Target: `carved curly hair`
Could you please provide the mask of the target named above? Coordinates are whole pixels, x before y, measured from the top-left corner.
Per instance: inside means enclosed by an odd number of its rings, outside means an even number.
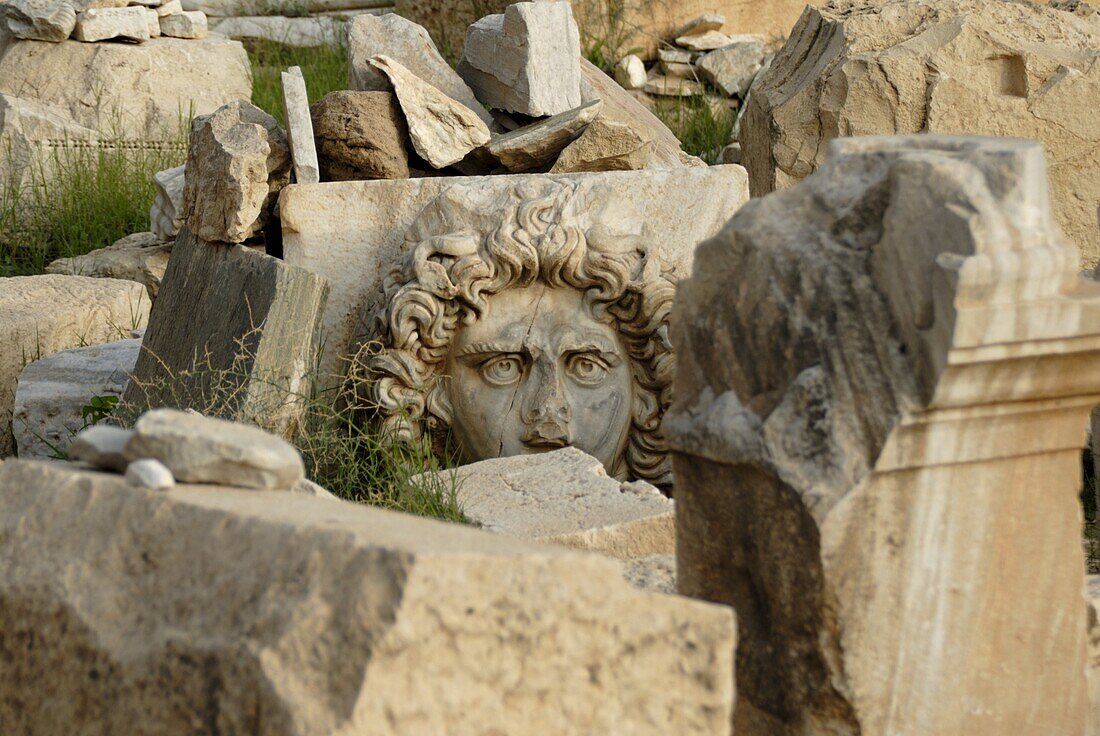
[[[668,486],[672,484],[667,445],[660,432],[660,421],[671,402],[674,357],[668,335],[668,321],[675,291],[675,279],[633,242],[628,244],[598,225],[584,231],[567,211],[578,206],[575,185],[542,179],[522,182],[495,201],[501,222],[485,236],[467,230],[426,236],[414,226],[407,237],[408,257],[386,277],[384,304],[375,316],[375,333],[381,336],[382,347],[368,359],[373,396],[387,426],[409,440],[452,419],[441,372],[457,327],[474,323],[485,311],[488,297],[510,288],[527,286],[539,279],[551,287],[569,287],[583,291],[595,318],[615,326],[628,352],[634,381],[630,431],[624,467],[608,468],[609,473]],[[468,207],[452,192],[436,202],[442,209]],[[438,231],[435,220],[426,229]]]

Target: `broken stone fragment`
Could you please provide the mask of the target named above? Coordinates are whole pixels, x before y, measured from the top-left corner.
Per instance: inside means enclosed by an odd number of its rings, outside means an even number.
[[[671,595],[677,593],[676,586],[676,559],[674,554],[658,554],[625,561],[623,565],[624,577],[632,586],[638,589]]]
[[[301,184],[314,184],[320,181],[318,158],[305,81],[300,67],[293,66],[281,74],[282,88],[282,98],[287,135],[296,183]]]
[[[138,6],[106,8],[92,8],[77,14],[73,37],[78,41],[89,42],[118,39],[140,42],[150,40],[149,25],[146,8]]]
[[[628,55],[619,61],[615,66],[614,78],[624,89],[635,90],[643,88],[646,81],[646,71],[644,63],[641,58],[635,55]]]
[[[174,238],[182,225],[185,175],[185,164],[155,173],[153,178],[156,191],[154,201],[150,209],[150,229],[157,238],[165,242]]]
[[[489,144],[489,152],[512,172],[517,173],[540,169],[551,165],[563,149],[579,137],[592,120],[596,118],[602,106],[602,101],[596,100],[576,109],[549,118],[507,134],[495,137]]]
[[[152,233],[135,233],[119,240],[110,246],[77,256],[55,260],[46,267],[46,273],[129,280],[137,282],[145,286],[151,300],[156,297],[172,251],[172,243],[161,240]]]
[[[160,17],[184,12],[182,5],[180,0],[169,0],[155,7],[154,9],[159,18]]]
[[[125,391],[138,356],[141,340],[129,339],[97,345],[91,345],[62,351],[29,363],[21,372],[18,381],[12,418],[12,427],[18,457],[52,459],[67,452],[75,434],[86,424],[85,409],[96,399],[119,399]]]
[[[150,8],[146,8],[146,17],[148,25],[149,34],[152,39],[163,35],[160,29],[159,16],[156,11]]]
[[[691,64],[694,56],[690,51],[674,48],[663,48],[658,51],[658,60],[663,64],[670,63]]]
[[[492,107],[536,117],[555,115],[579,107],[582,103],[580,91],[580,65],[581,53],[579,33],[568,2],[556,0],[543,2],[522,2],[511,5],[501,14],[487,16],[470,26],[458,71],[474,91],[480,101]]]
[[[286,136],[273,117],[247,101],[239,100],[223,106],[211,114],[192,119],[184,192],[184,215],[189,229],[204,241],[241,243],[259,233],[267,222],[280,190],[289,182],[291,161]]]
[[[288,490],[305,477],[302,458],[295,448],[283,439],[252,426],[231,422],[173,409],[155,409],[144,413],[134,426],[133,434],[126,446],[125,455],[131,462],[149,458],[162,462],[178,481],[190,483],[203,483],[263,490]]]
[[[8,0],[0,5],[0,20],[9,33],[17,38],[53,42],[60,42],[66,40],[74,30],[76,23],[76,13],[71,5],[63,0]]]
[[[732,36],[730,44],[706,54],[695,63],[701,75],[727,96],[745,97],[754,78],[761,68],[765,55],[764,39],[760,36],[748,35]]]
[[[208,25],[206,15],[200,11],[184,11],[184,12],[165,15],[159,17],[160,31],[165,36],[186,39],[201,39],[206,37],[208,33]]]
[[[151,458],[133,461],[127,465],[124,476],[126,481],[133,486],[148,490],[165,490],[171,488],[175,485],[175,479],[170,469],[159,461]]]
[[[696,79],[698,75],[693,65],[689,63],[667,62],[660,62],[660,68],[665,76],[686,79]]]
[[[691,51],[701,52],[714,50],[729,45],[730,41],[730,37],[718,31],[709,31],[696,35],[683,36],[676,39],[678,45]]]
[[[566,448],[547,453],[487,460],[444,472],[448,481],[453,477],[460,506],[469,522],[489,531],[581,549],[599,552],[623,559],[675,553],[673,503],[648,483],[625,484],[609,477],[598,460],[575,448]]]
[[[355,91],[392,91],[392,86],[387,77],[371,65],[370,60],[376,56],[386,56],[395,60],[416,76],[474,112],[488,126],[493,126],[493,119],[464,80],[441,55],[432,39],[424,28],[394,12],[380,15],[364,14],[356,15],[347,26],[349,89]]]
[[[407,149],[409,129],[393,92],[333,91],[314,105],[311,111],[322,179],[329,181],[409,178],[409,171]]]
[[[692,19],[678,29],[671,37],[678,38],[684,37],[697,36],[711,32],[721,31],[726,22],[726,16],[715,13],[707,13]]]
[[[125,447],[133,434],[132,430],[106,424],[99,424],[84,429],[76,434],[68,450],[68,458],[73,461],[84,462],[97,469],[121,473],[125,471],[128,462],[125,456]]]
[[[410,140],[416,153],[436,169],[444,168],[460,161],[472,151],[489,143],[491,136],[489,129],[481,119],[468,108],[418,77],[398,62],[385,56],[371,58],[371,65],[384,72],[393,86],[408,127]]]
[[[646,93],[658,96],[679,97],[692,97],[704,94],[703,84],[694,79],[657,75],[651,75],[646,84],[644,89]]]
[[[599,117],[587,127],[582,135],[562,151],[550,173],[638,170],[646,168],[652,160],[654,146],[652,141],[647,139],[634,127]]]

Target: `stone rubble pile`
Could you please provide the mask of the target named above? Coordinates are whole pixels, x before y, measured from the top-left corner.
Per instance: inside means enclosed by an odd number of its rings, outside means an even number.
[[[177,0],[99,0],[68,2],[64,0],[5,0],[0,6],[0,19],[9,34],[18,39],[33,40],[60,43],[70,38],[87,43],[115,40],[141,43],[160,36],[184,39],[202,39],[207,36],[208,26],[206,15],[200,10],[184,10]]]

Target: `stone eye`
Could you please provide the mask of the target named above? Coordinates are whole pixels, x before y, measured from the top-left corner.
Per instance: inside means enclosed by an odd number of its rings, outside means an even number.
[[[488,360],[481,365],[479,369],[482,376],[489,382],[496,385],[509,385],[515,383],[523,376],[523,362],[519,356],[509,354],[495,357]]]
[[[568,357],[566,361],[566,371],[573,379],[583,384],[596,385],[602,382],[607,375],[609,367],[603,360],[591,354],[577,353]]]

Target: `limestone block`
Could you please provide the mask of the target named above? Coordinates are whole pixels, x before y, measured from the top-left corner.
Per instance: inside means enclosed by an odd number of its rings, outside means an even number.
[[[192,119],[184,191],[184,218],[190,230],[198,237],[207,241],[237,243],[243,242],[260,232],[268,220],[280,189],[289,182],[291,161],[286,136],[273,117],[246,101],[240,100],[226,104],[213,113]]]
[[[206,37],[208,33],[207,17],[200,11],[185,11],[180,13],[170,14],[159,17],[160,32],[165,36],[184,39],[201,39]]]
[[[74,276],[43,275],[41,276],[0,278],[0,382],[0,458],[14,453],[11,419],[18,376],[28,363],[69,348],[105,343],[127,336],[129,330],[144,326],[149,316],[149,300],[144,288],[134,282]]]
[[[179,485],[165,492],[136,489],[118,476],[77,471],[59,464],[15,461],[0,466],[0,645],[10,664],[0,670],[0,718],[14,733],[185,733],[204,723],[222,735],[254,732],[259,717],[270,736],[353,733],[387,736],[454,733],[487,734],[727,734],[733,686],[733,617],[729,608],[635,590],[621,579],[617,561],[387,511],[303,495]]]
[[[737,167],[709,167],[602,173],[410,179],[362,182],[334,182],[311,186],[290,185],[280,197],[285,261],[322,276],[332,288],[324,318],[325,341],[321,365],[322,375],[341,375],[358,336],[373,334],[362,315],[373,315],[381,304],[383,278],[412,246],[406,243],[406,234],[430,204],[442,205],[449,191],[459,198],[472,194],[490,203],[527,182],[553,181],[572,186],[582,230],[606,229],[611,237],[623,237],[665,262],[677,273],[686,273],[695,244],[713,235],[748,198],[745,171]],[[500,214],[494,211],[479,212],[471,208],[460,220],[444,225],[456,231],[465,229],[485,236],[499,226]]]
[[[645,92],[652,95],[666,97],[696,97],[704,94],[705,90],[701,82],[691,78],[678,77],[655,74],[651,74],[644,88]]]
[[[730,37],[718,31],[708,31],[700,34],[684,36],[676,38],[676,44],[691,51],[700,52],[711,51],[728,45],[732,42]]]
[[[727,96],[735,96],[744,97],[757,73],[761,69],[765,55],[764,37],[756,35],[738,35],[731,37],[731,44],[706,54],[696,64],[702,76]]]
[[[553,0],[544,2],[520,2],[509,6],[503,14],[489,15],[470,26],[458,72],[474,90],[479,100],[491,107],[537,117],[555,115],[579,107],[582,102],[580,91],[581,78],[579,62],[581,51],[578,31],[568,1]]]
[[[206,15],[216,17],[277,16],[284,15],[315,16],[322,14],[346,15],[375,12],[387,12],[392,6],[392,0],[181,0],[185,11],[203,11]]]
[[[586,103],[598,99],[603,102],[600,117],[605,120],[619,123],[634,128],[640,137],[654,141],[654,152],[651,164],[653,168],[675,168],[683,166],[681,144],[672,131],[648,109],[589,61],[581,59],[582,78],[582,97]]]
[[[441,55],[424,28],[396,14],[362,15],[355,17],[348,26],[347,35],[349,79],[349,89],[360,91],[391,91],[392,86],[386,76],[371,65],[370,60],[379,55],[390,57],[405,67],[414,75],[474,112],[488,126],[493,126],[493,120],[463,79]]]
[[[552,168],[551,173],[594,171],[638,170],[646,168],[653,159],[654,142],[645,138],[633,127],[600,117],[588,126],[580,137],[563,150]]]
[[[69,460],[88,463],[93,468],[124,473],[129,462],[125,456],[125,448],[133,434],[133,431],[107,424],[97,424],[83,430],[77,434],[68,450]]]
[[[52,44],[16,41],[0,47],[0,94],[29,98],[35,104],[62,111],[73,125],[97,131],[105,138],[127,142],[136,140],[147,146],[182,146],[189,115],[206,115],[230,100],[251,98],[251,72],[246,52],[240,43],[216,36],[197,41],[165,38],[153,39],[141,44],[88,44],[74,41]],[[48,134],[51,145],[65,146],[65,136]]]
[[[598,552],[622,559],[629,559],[658,554],[673,554],[675,550],[673,502],[646,482],[623,483],[610,478],[601,463],[578,449],[567,448],[541,454],[488,460],[444,472],[455,479],[459,504],[470,522],[488,531],[585,550]]]
[[[742,119],[739,133],[755,197],[805,178],[823,162],[828,140],[838,137],[883,134],[932,133],[999,135],[1040,140],[1056,163],[1048,171],[1058,223],[1079,249],[1083,269],[1100,262],[1100,228],[1096,227],[1100,198],[1100,129],[1094,112],[1100,108],[1100,22],[1034,3],[1007,3],[996,0],[906,0],[839,2],[806,11],[768,71],[757,79]]]
[[[159,240],[166,241],[174,238],[182,225],[183,217],[183,194],[185,179],[185,164],[154,174],[154,184],[156,188],[156,194],[150,210],[150,230]]]
[[[347,21],[339,17],[323,16],[290,17],[274,16],[217,17],[208,16],[208,26],[210,30],[234,39],[258,39],[267,40],[290,46],[305,47],[341,44],[346,37]]]
[[[693,58],[699,56],[699,54],[694,54],[690,51],[672,47],[660,49],[657,54],[658,60],[662,65],[671,63],[690,64],[693,62]]]
[[[0,17],[7,32],[16,38],[54,42],[65,41],[73,31],[76,23],[76,13],[72,6],[63,0],[9,0],[0,6]]]
[[[320,179],[319,165],[305,81],[300,67],[294,66],[281,74],[283,107],[287,128],[287,136],[296,182],[306,184],[318,183]]]
[[[126,468],[124,476],[126,481],[130,484],[146,490],[165,490],[175,486],[175,480],[170,470],[162,463],[153,459],[143,459],[129,463]]]
[[[110,246],[77,256],[55,260],[47,266],[46,272],[51,274],[74,275],[127,280],[138,282],[146,288],[151,301],[156,298],[161,281],[167,268],[172,248],[172,242],[164,242],[151,233],[137,233],[121,239]]]
[[[738,652],[736,732],[744,736],[889,734],[995,736],[1011,733],[1083,734],[1086,718],[1084,572],[1080,541],[1080,450],[1085,419],[1100,395],[1100,284],[1079,279],[1076,251],[1058,229],[1051,208],[1041,144],[1013,139],[913,136],[841,139],[832,143],[832,158],[797,187],[749,202],[719,236],[699,246],[692,278],[679,287],[672,331],[678,356],[675,402],[662,427],[673,449],[676,488],[679,588],[682,593],[734,605],[744,625]]]
[[[160,27],[160,16],[154,9],[146,8],[146,20],[149,34],[151,38],[159,37],[162,35]]]
[[[135,338],[65,350],[32,362],[20,373],[16,390],[12,422],[12,429],[18,456],[22,458],[55,458],[67,451],[76,433],[84,427],[86,421],[81,412],[96,397],[121,397],[136,363],[141,341]]]
[[[248,248],[202,242],[184,227],[177,238],[125,400],[131,406],[189,408],[226,419],[243,420],[283,435],[295,430],[300,417],[302,397],[307,396],[320,337],[318,329],[327,294],[324,279]]]
[[[158,17],[184,12],[180,0],[169,0],[167,1],[155,6],[154,10]],[[159,28],[159,21],[158,23],[158,30]]]
[[[378,56],[371,59],[370,64],[383,72],[391,82],[408,127],[410,140],[416,153],[437,170],[462,161],[468,154],[490,142],[490,130],[481,118],[465,106],[418,77],[394,59],[386,56]]]
[[[721,31],[726,22],[725,16],[718,13],[707,13],[698,16],[687,22],[670,36],[673,38],[696,36],[712,32]]]
[[[660,69],[665,76],[686,79],[694,79],[698,76],[694,66],[690,63],[662,62],[660,64]]]
[[[123,453],[130,462],[152,459],[164,464],[175,479],[187,483],[202,483],[262,490],[288,490],[305,478],[304,464],[298,451],[286,441],[255,427],[168,408],[149,410],[136,423]]]
[[[1087,677],[1089,705],[1089,729],[1086,733],[1090,736],[1100,733],[1100,575],[1088,575],[1086,586],[1086,596],[1088,631]]]
[[[489,145],[489,152],[495,157],[511,172],[518,173],[549,167],[566,147],[578,138],[599,113],[603,101],[595,100],[576,109],[547,118],[537,123],[519,129],[513,132],[495,137]]]
[[[329,93],[312,108],[312,119],[318,151],[321,174],[326,181],[409,178],[409,169],[406,148],[408,141],[408,128],[395,96],[390,92],[335,91]]]
[[[637,90],[644,87],[646,80],[646,71],[643,60],[636,55],[632,54],[624,57],[615,66],[614,80],[626,90]]]
[[[94,42],[112,39],[119,39],[137,42],[147,41],[150,37],[148,20],[145,8],[136,6],[119,8],[91,8],[78,14],[73,36],[77,41]]]
[[[0,93],[0,150],[5,152],[0,158],[0,198],[9,189],[21,189],[46,179],[57,166],[55,145],[64,142],[74,146],[84,144],[95,145],[99,135],[97,131],[81,126],[66,109]],[[0,59],[4,52],[0,48]],[[0,76],[0,86],[4,82]]]

